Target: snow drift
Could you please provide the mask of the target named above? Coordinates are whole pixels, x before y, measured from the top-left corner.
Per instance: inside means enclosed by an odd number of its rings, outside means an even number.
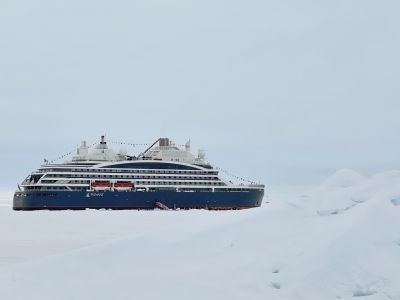
[[[0,288],[3,299],[125,299],[129,298],[146,299],[355,299],[352,297],[366,297],[370,299],[400,299],[400,172],[392,171],[367,177],[350,170],[341,170],[319,186],[301,193],[292,192],[278,193],[271,191],[260,209],[227,212],[193,211],[107,211],[15,212],[4,206],[0,208]]]

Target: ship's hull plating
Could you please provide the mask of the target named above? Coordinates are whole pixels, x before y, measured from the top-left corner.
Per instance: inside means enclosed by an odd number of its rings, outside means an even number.
[[[30,210],[47,209],[51,210],[64,209],[84,209],[88,208],[99,209],[153,209],[157,207],[157,201],[172,209],[187,209],[194,208],[217,209],[237,209],[257,207],[261,205],[264,192],[263,190],[250,190],[252,191],[238,192],[233,191],[201,192],[182,192],[170,191],[136,192],[98,191],[95,192],[87,191],[56,191],[16,192],[13,201],[13,210]]]

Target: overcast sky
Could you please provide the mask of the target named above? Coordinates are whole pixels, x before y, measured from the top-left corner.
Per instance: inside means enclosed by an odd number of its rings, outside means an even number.
[[[13,186],[41,164],[44,158],[51,159],[71,150],[84,138],[93,143],[104,132],[110,140],[146,143],[165,135],[182,144],[190,137],[194,148],[204,148],[208,159],[214,164],[239,175],[263,182],[267,185],[312,183],[321,180],[336,169],[345,167],[370,172],[399,168],[400,90],[400,1],[313,1],[309,0],[211,1],[144,0],[140,1],[70,0],[31,1],[1,0],[0,5],[0,86],[1,132],[0,153],[1,161],[0,186]]]

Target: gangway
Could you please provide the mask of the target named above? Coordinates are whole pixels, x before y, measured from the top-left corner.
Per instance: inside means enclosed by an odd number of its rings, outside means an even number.
[[[155,201],[155,206],[161,209],[165,210],[169,210],[169,207],[158,201],[156,203]]]

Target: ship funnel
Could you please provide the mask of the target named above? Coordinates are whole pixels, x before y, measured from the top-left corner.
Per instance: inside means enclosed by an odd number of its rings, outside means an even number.
[[[170,144],[170,142],[168,138],[160,138],[159,141],[159,145],[160,147],[165,146],[169,146]]]
[[[96,147],[96,149],[108,149],[107,143],[105,137],[105,135],[102,135],[101,138],[100,142]]]
[[[77,150],[77,155],[84,156],[88,154],[88,149],[86,141],[82,141],[81,144],[81,145]]]

